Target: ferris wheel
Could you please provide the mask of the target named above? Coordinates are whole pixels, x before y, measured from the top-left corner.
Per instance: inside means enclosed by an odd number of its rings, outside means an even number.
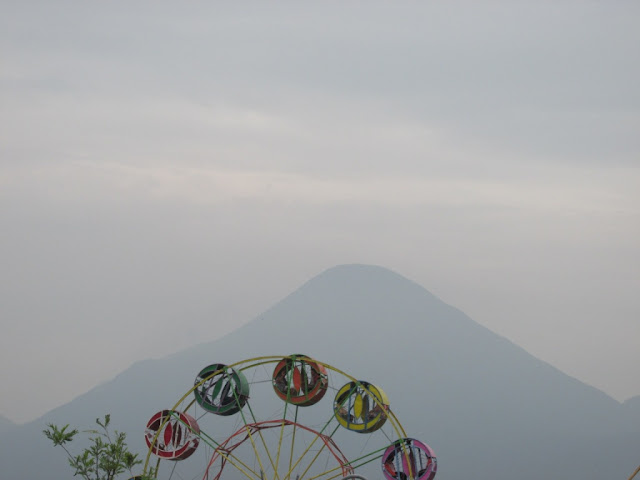
[[[427,444],[408,436],[390,406],[388,397],[380,387],[354,377],[328,364],[300,354],[287,356],[269,356],[253,358],[227,365],[219,363],[208,365],[195,375],[194,385],[171,408],[157,412],[148,421],[145,432],[145,441],[149,448],[144,465],[144,475],[159,479],[176,480],[196,479],[209,480],[328,480],[350,478],[393,480],[432,480],[436,474],[437,462],[434,452]]]

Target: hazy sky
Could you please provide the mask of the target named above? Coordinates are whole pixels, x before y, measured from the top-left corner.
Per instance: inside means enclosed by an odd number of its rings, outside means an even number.
[[[621,400],[640,393],[640,28],[640,3],[634,1],[260,2],[59,2],[0,1],[0,411],[15,422],[29,421],[117,374],[136,360],[161,356],[219,336],[247,322],[320,271],[340,263],[378,263],[410,278],[484,325],[573,376]]]

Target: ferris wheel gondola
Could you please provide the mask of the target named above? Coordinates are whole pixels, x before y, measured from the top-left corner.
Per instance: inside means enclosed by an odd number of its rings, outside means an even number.
[[[329,480],[348,478],[380,478],[384,480],[433,480],[437,470],[437,461],[433,450],[423,442],[409,437],[391,408],[387,395],[379,386],[360,380],[328,364],[301,354],[285,356],[256,357],[231,364],[212,363],[199,371],[193,384],[172,408],[152,414],[145,431],[145,440],[149,448],[145,461],[143,476],[161,479],[201,478],[205,480],[218,480],[223,478],[251,480]],[[371,468],[378,461],[378,469]]]

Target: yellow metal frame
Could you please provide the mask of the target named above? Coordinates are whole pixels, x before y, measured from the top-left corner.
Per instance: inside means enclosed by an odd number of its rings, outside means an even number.
[[[295,439],[295,431],[294,429],[288,472],[281,478],[278,474],[278,467],[280,457],[285,424],[283,421],[275,462],[259,429],[256,439],[247,428],[247,433],[255,454],[261,472],[266,472],[256,444],[259,440],[267,454],[267,459],[274,471],[274,480],[290,480],[293,470],[310,451],[312,447],[319,437],[315,438],[299,457],[294,464],[293,459],[293,446]],[[377,387],[376,391],[381,395],[372,394],[371,397],[384,413],[392,426],[398,439],[406,438],[406,432],[391,409],[386,394]],[[225,369],[236,368],[242,372],[260,366],[278,362],[287,357],[296,357],[296,355],[274,355],[249,358],[226,366]],[[244,462],[231,453],[219,452],[225,459],[250,480],[263,480],[262,475],[251,468]],[[160,464],[160,457],[156,463],[155,469],[150,467],[150,463],[153,447],[169,419],[169,416],[159,428],[152,440],[151,444],[144,462],[143,473],[148,474],[155,471],[157,475]],[[304,361],[316,363],[323,366],[328,370],[340,375],[366,390],[365,386],[353,376],[327,363],[305,356]],[[224,369],[215,371],[188,390],[176,403],[171,410],[176,411],[194,391],[210,378],[221,373]],[[306,474],[320,454],[324,446],[317,451],[315,456],[301,477]],[[248,422],[243,408],[239,412],[245,425],[253,422]],[[188,411],[196,401],[195,398],[185,406],[184,411]],[[204,436],[214,444],[220,445],[201,431],[200,439]],[[256,420],[248,402],[247,403],[254,424]],[[343,476],[341,471],[327,480]],[[284,416],[289,405],[285,401]],[[326,474],[341,467],[337,467],[322,474]],[[338,415],[333,416],[342,424]],[[374,452],[361,458],[364,458],[378,452]]]

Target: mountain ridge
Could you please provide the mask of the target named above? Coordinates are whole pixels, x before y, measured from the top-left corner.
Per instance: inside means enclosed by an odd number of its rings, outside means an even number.
[[[357,377],[380,386],[388,393],[394,412],[409,426],[408,435],[419,437],[435,449],[442,467],[437,479],[462,478],[490,471],[493,479],[511,479],[516,470],[522,480],[538,478],[538,473],[525,471],[533,456],[552,460],[554,478],[604,479],[613,473],[624,474],[635,456],[628,444],[640,439],[640,430],[622,405],[608,395],[575,379],[476,322],[458,309],[445,303],[413,281],[380,266],[342,265],[325,270],[246,324],[215,341],[203,343],[159,359],[140,361],[105,383],[22,428],[11,438],[27,452],[36,445],[40,455],[50,459],[52,450],[39,433],[44,422],[87,426],[104,413],[112,413],[114,425],[128,431],[132,447],[141,449],[141,433],[150,414],[172,406],[192,385],[196,372],[205,365],[217,362],[230,364],[241,359],[263,355],[303,353],[349,371]],[[0,472],[1,478],[42,477],[25,457],[23,470]],[[604,454],[607,464],[591,465],[591,458]],[[0,451],[0,465],[17,458]],[[63,464],[51,457],[51,464],[64,471]],[[576,474],[576,464],[590,465]]]
[[[17,424],[12,421],[8,418],[2,415],[0,415],[0,432],[4,431],[8,429],[13,428],[17,426]]]

